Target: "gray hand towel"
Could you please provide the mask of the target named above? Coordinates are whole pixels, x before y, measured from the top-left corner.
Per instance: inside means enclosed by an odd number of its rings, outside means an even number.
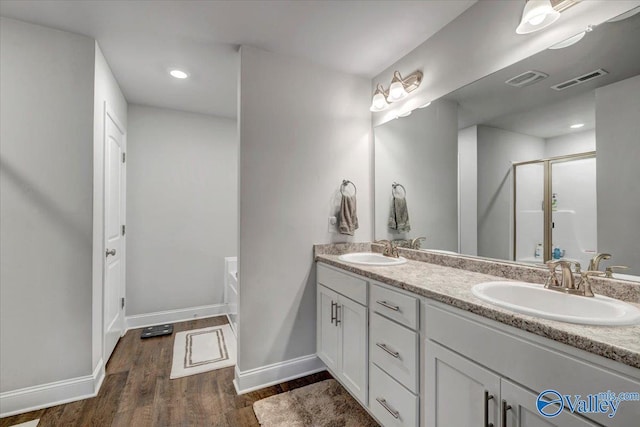
[[[354,231],[358,228],[358,221],[356,209],[356,200],[355,196],[349,196],[343,195],[341,200],[339,224],[339,233],[349,235],[354,235]]]
[[[409,232],[411,228],[410,225],[407,205],[406,198],[393,197],[388,225],[390,229],[396,230],[399,232]]]

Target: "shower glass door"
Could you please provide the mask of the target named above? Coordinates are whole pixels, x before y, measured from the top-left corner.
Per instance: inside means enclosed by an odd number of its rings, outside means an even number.
[[[514,223],[515,227],[514,250],[514,258],[516,262],[535,263],[544,263],[544,205],[545,161],[535,161],[514,166],[514,190],[515,208]]]
[[[562,258],[578,262],[585,268],[597,250],[597,206],[596,183],[596,158],[592,155],[588,157],[552,160],[550,165],[551,187],[552,222],[551,226],[552,254],[554,259]]]

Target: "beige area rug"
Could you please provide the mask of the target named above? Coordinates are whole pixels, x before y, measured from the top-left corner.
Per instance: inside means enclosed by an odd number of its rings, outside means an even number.
[[[253,408],[260,425],[265,427],[378,427],[378,425],[344,388],[333,378],[284,393],[272,396],[258,401],[253,404]]]
[[[180,332],[175,335],[172,368],[170,378],[174,379],[227,367],[234,366],[236,362],[236,340],[229,324]]]
[[[11,427],[35,427],[38,425],[39,421],[39,419],[35,419],[35,420],[30,421],[14,425]]]

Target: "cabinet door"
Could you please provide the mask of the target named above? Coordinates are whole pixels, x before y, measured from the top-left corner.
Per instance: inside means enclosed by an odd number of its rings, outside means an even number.
[[[536,404],[538,395],[531,392],[507,380],[501,379],[501,385],[502,407],[504,422],[501,427],[595,427],[599,425],[592,422],[578,415],[573,414],[565,409],[558,415],[552,418],[547,418],[543,416],[537,411]]]
[[[368,378],[367,371],[368,358],[367,355],[367,344],[368,340],[367,333],[367,308],[345,297],[340,296],[338,311],[338,320],[341,332],[340,341],[340,349],[341,353],[338,374],[344,384],[360,402],[366,405],[367,401]]]
[[[497,375],[449,350],[428,340],[425,347],[425,419],[427,427],[474,426],[488,427],[492,425],[498,427],[498,422],[500,395],[500,379]]]
[[[317,353],[319,357],[327,366],[331,371],[336,372],[338,367],[339,345],[339,327],[335,320],[338,302],[338,294],[324,286],[318,285],[317,288]]]

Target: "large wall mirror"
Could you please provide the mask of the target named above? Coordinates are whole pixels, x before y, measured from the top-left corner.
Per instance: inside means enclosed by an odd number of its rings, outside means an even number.
[[[640,113],[640,14],[626,15],[598,25],[579,37],[577,43],[561,48],[549,49],[457,90],[408,115],[375,127],[375,238],[393,240],[402,246],[409,246],[422,236],[421,248],[533,264],[561,258],[580,262],[585,270],[596,252],[612,254],[598,267],[626,266],[627,270],[613,268],[615,278],[629,278],[620,274],[640,276]]]

